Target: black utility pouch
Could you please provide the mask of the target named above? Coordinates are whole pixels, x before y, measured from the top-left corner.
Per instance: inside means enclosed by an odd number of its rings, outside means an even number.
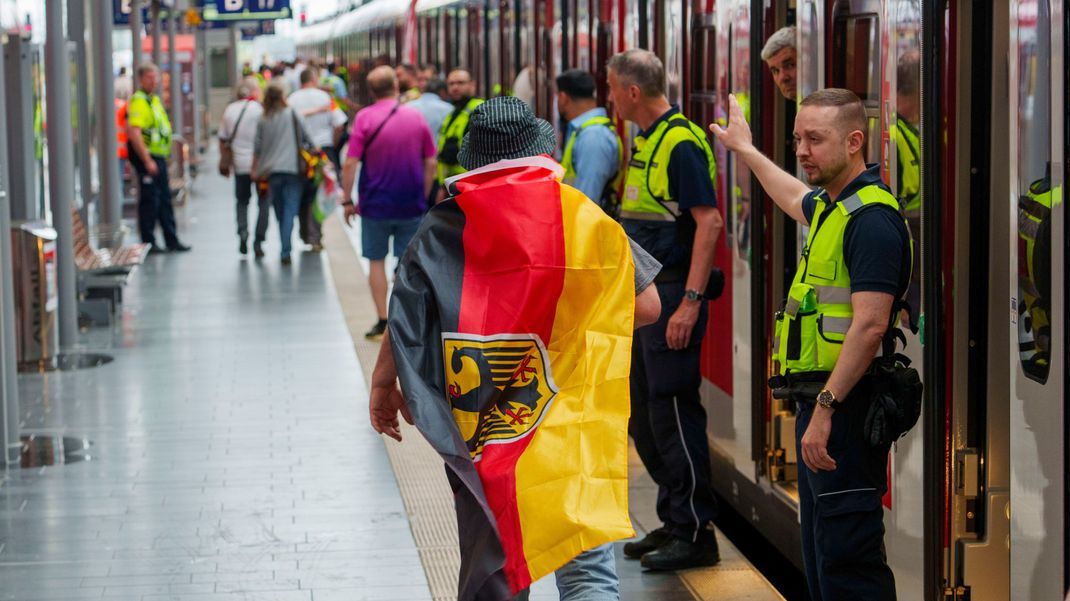
[[[911,361],[903,355],[897,354],[890,357],[882,357],[877,359],[871,371],[871,402],[866,415],[864,425],[864,433],[869,444],[875,447],[888,446],[907,433],[917,422],[921,414],[923,386],[917,371],[909,366]]]
[[[458,156],[460,148],[460,142],[455,138],[452,137],[445,140],[438,154],[438,160],[443,163],[452,165],[458,163]]]

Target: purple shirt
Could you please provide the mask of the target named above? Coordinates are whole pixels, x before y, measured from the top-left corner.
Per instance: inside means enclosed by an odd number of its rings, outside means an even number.
[[[362,162],[358,185],[359,213],[364,217],[375,219],[390,219],[420,217],[426,211],[427,199],[424,190],[424,159],[435,156],[435,145],[430,131],[421,113],[415,109],[401,105],[385,124],[371,143],[370,147],[365,147],[367,140],[391,113],[398,101],[394,99],[383,99],[357,112],[352,129],[347,156]]]

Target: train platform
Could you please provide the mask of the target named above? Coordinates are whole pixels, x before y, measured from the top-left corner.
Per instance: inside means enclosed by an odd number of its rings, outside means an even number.
[[[82,332],[79,350],[106,355],[112,360],[94,368],[19,376],[21,432],[34,435],[37,452],[0,479],[0,599],[26,601],[78,599],[216,601],[446,600],[455,598],[458,558],[452,499],[438,458],[412,427],[401,444],[379,437],[367,422],[367,381],[378,347],[361,336],[375,318],[355,237],[335,216],[326,225],[324,253],[296,252],[292,266],[281,266],[274,223],[261,262],[237,253],[230,183],[213,173],[197,177],[186,205],[179,210],[180,233],[195,249],[189,253],[151,256],[131,278],[117,325]],[[647,573],[617,550],[623,600],[772,600],[781,598],[722,535],[719,566],[673,574]],[[630,503],[637,531],[653,527],[654,487],[633,452]],[[532,599],[558,599],[551,575],[534,585]]]

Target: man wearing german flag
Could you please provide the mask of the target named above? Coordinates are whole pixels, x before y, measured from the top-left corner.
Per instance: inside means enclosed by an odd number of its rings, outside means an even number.
[[[561,599],[616,600],[619,596],[612,547],[607,543],[634,535],[627,511],[627,423],[629,412],[629,370],[633,328],[656,321],[661,305],[652,282],[661,266],[626,236],[621,227],[579,191],[561,183],[564,170],[549,157],[556,142],[551,125],[533,115],[527,104],[511,96],[491,99],[474,110],[458,158],[468,173],[446,180],[450,198],[430,210],[400,263],[391,303],[389,325],[373,376],[370,407],[373,428],[400,440],[398,412],[415,425],[444,459],[457,507],[462,562],[458,595],[460,600],[503,601],[525,595],[530,583],[556,570]]]

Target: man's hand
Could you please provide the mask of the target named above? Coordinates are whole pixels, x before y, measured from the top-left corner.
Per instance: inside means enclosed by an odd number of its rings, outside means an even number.
[[[709,124],[709,129],[727,150],[738,152],[753,146],[752,134],[742,109],[734,95],[729,94],[729,117],[727,127],[723,128],[716,123]]]
[[[827,445],[831,430],[833,410],[815,405],[811,418],[800,445],[804,463],[812,471],[824,470],[831,471],[836,469],[836,463],[827,452]]]
[[[370,393],[370,419],[372,427],[380,434],[384,434],[398,441],[402,440],[398,415],[399,411],[407,423],[414,424],[399,387],[395,383],[389,386],[372,386]]]
[[[344,220],[347,226],[351,226],[353,218],[359,215],[359,212],[355,204],[351,202],[343,203],[344,215]]]
[[[159,170],[156,161],[150,156],[148,160],[144,161],[145,167],[148,174],[154,177],[158,174]]]
[[[666,329],[666,344],[672,350],[684,350],[689,344],[693,330],[698,318],[702,301],[692,301],[684,299],[668,321]]]

